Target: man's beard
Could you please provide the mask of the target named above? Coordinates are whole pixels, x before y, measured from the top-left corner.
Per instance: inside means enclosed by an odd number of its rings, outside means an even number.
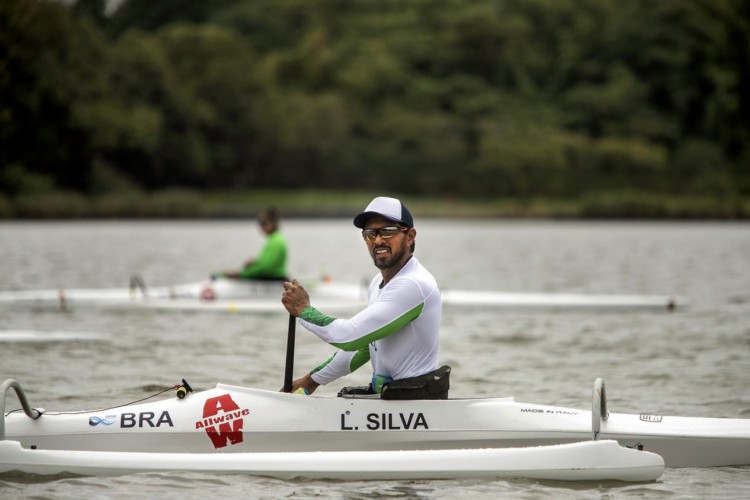
[[[393,248],[390,248],[391,254],[390,258],[384,261],[378,261],[377,257],[374,253],[378,248],[373,248],[373,255],[372,255],[375,266],[380,269],[389,269],[400,263],[406,252],[406,248],[405,245],[401,245],[399,249],[395,252]]]

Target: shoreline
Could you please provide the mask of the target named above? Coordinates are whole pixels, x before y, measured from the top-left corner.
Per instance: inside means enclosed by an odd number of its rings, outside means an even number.
[[[314,218],[345,217],[360,209],[380,193],[315,190],[293,191],[265,190],[243,191],[205,191],[175,189],[151,193],[136,192],[94,197],[72,192],[54,192],[10,198],[0,195],[0,220],[131,219],[242,219],[253,218],[261,210],[269,206],[276,206],[285,218]],[[720,200],[701,196],[678,196],[647,192],[590,193],[576,199],[461,199],[454,197],[430,197],[393,193],[387,195],[400,197],[418,217],[509,219],[575,219],[719,220],[750,220],[750,199],[737,198]]]

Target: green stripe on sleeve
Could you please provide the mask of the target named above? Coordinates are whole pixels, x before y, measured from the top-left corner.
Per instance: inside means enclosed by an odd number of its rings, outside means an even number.
[[[324,327],[335,321],[336,318],[330,317],[320,312],[312,306],[309,306],[303,310],[299,317],[304,320],[315,325],[319,326]]]
[[[310,372],[310,376],[311,375],[319,371],[329,364],[334,358],[337,354],[335,352],[330,358],[315,368]]]
[[[334,346],[346,351],[352,351],[367,348],[368,344],[386,337],[402,328],[407,324],[417,318],[420,314],[425,304],[421,302],[418,306],[400,316],[390,323],[381,328],[358,339],[344,343],[330,343]]]
[[[354,355],[350,361],[350,371],[353,372],[355,371],[370,360],[370,355],[369,346],[358,350]]]

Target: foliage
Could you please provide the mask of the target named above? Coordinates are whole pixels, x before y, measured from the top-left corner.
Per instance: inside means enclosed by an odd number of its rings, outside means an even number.
[[[0,3],[0,186],[4,208],[53,189],[79,207],[77,194],[114,197],[179,187],[193,189],[328,188],[407,193],[421,196],[519,200],[578,199],[595,214],[616,210],[651,213],[652,200],[689,196],[731,204],[750,197],[750,8],[745,0],[631,0],[625,3],[612,0],[415,0],[409,2],[350,0],[126,0],[112,13],[103,0],[79,0],[71,5],[51,0],[5,0]],[[635,192],[645,192],[648,201],[633,202]],[[183,201],[165,201],[165,214]]]

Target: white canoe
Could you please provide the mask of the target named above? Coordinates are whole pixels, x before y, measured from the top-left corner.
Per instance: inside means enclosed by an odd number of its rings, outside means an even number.
[[[147,287],[141,279],[134,275],[129,287],[96,289],[68,288],[41,290],[28,290],[0,291],[0,303],[56,303],[60,302],[81,303],[147,303],[153,301],[186,300],[209,302],[220,300],[241,300],[274,299],[278,302],[283,289],[281,280],[241,280],[221,278],[168,286]],[[304,281],[312,297],[324,299],[362,300],[366,293],[362,286],[356,284],[335,282],[326,279]]]
[[[81,304],[91,304],[109,306],[140,306],[160,309],[235,312],[252,312],[283,311],[279,304],[281,291],[281,282],[220,279],[169,286],[148,288],[135,276],[129,288],[0,291],[0,304],[20,304],[24,303],[51,304],[62,309]],[[459,290],[446,289],[442,291],[443,304],[448,307],[480,307],[494,309],[521,308],[574,309],[624,309],[628,308],[666,310],[687,305],[685,298],[657,295],[574,294],[554,293],[516,293],[495,291]],[[302,280],[311,295],[312,302],[321,310],[356,310],[366,305],[366,287],[360,284],[323,280]]]
[[[0,472],[16,471],[44,475],[67,473],[83,475],[118,475],[145,472],[179,471],[221,473],[241,473],[285,479],[301,478],[351,480],[398,480],[488,478],[506,478],[511,477],[566,481],[605,480],[628,481],[654,481],[663,474],[664,460],[656,454],[624,448],[614,441],[590,441],[561,445],[525,448],[440,450],[319,452],[269,452],[224,454],[120,452],[101,452],[58,450],[36,450],[23,448],[18,441],[0,441]]]
[[[279,301],[283,290],[280,281],[255,281],[222,279],[150,288],[135,280],[129,288],[36,290],[0,291],[0,305],[23,305],[50,306],[63,310],[84,306],[94,306],[108,308],[135,308],[140,307],[160,310],[234,313],[241,312],[285,312]],[[366,306],[365,291],[360,285],[322,280],[305,282],[313,301],[323,310],[336,312],[353,311]]]
[[[602,380],[596,379],[590,411],[517,402],[512,398],[456,399],[437,401],[388,401],[370,397],[355,398],[305,396],[219,384],[213,389],[191,393],[182,399],[176,397],[91,411],[57,413],[47,412],[35,420],[20,411],[8,414],[0,424],[0,437],[20,442],[26,448],[41,450],[194,453],[240,453],[346,451],[374,451],[503,448],[519,448],[578,442],[592,439],[615,440],[622,446],[642,449],[662,456],[667,467],[696,467],[750,464],[750,419],[706,418],[636,414],[608,413]],[[5,409],[5,395],[0,393],[0,411]]]

